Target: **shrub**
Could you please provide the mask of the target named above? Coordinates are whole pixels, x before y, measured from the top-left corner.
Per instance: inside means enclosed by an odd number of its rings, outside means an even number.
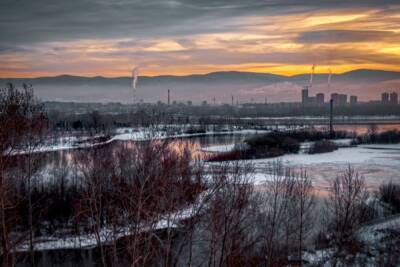
[[[400,185],[390,182],[386,184],[382,184],[379,188],[379,193],[378,191],[379,199],[384,202],[388,204],[393,208],[393,212],[395,213],[399,213],[400,211]]]
[[[248,150],[261,152],[262,151],[281,151],[283,155],[285,153],[296,153],[300,150],[300,145],[298,141],[294,138],[285,133],[276,133],[272,133],[253,137],[244,141],[248,144],[249,148]]]
[[[189,127],[191,128],[189,128],[183,133],[188,134],[201,134],[206,133],[206,130],[203,128]]]
[[[338,145],[333,142],[328,140],[324,140],[322,141],[318,141],[316,142],[310,147],[309,154],[313,154],[326,153],[334,151],[338,149]]]
[[[379,133],[372,132],[374,133],[370,133],[357,137],[357,141],[358,143],[369,144],[367,143],[387,144],[400,143],[400,131],[394,130],[391,130]]]

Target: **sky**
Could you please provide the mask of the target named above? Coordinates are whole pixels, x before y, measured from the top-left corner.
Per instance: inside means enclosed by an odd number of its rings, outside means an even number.
[[[133,67],[139,67],[141,75],[183,75],[221,71],[249,71],[291,75],[310,72],[313,64],[317,65],[315,73],[338,73],[358,69],[375,69],[400,71],[400,1],[370,0],[226,0],[40,0],[0,0],[0,77],[28,77],[53,76],[65,74],[85,76],[105,76],[109,77],[130,76]]]

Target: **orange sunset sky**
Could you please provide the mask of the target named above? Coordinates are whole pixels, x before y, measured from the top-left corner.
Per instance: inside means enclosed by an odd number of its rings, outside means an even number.
[[[237,0],[203,1],[188,0],[164,1],[94,0],[50,1],[5,0],[0,3],[0,31],[1,35],[0,52],[0,77],[27,77],[50,76],[65,74],[87,76],[129,76],[133,67],[139,66],[143,75],[183,75],[227,70],[261,72],[291,75],[310,72],[310,65],[317,64],[316,73],[327,73],[330,68],[334,74],[357,69],[375,69],[400,71],[400,5],[393,1],[288,1],[241,1]]]

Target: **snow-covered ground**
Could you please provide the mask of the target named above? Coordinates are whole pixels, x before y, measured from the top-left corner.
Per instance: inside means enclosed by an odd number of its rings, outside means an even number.
[[[206,190],[199,195],[195,203],[176,212],[173,212],[159,217],[159,219],[149,223],[145,223],[137,227],[136,229],[134,225],[118,228],[115,232],[111,227],[103,227],[100,231],[99,236],[100,240],[97,239],[95,234],[69,235],[62,234],[50,236],[43,236],[34,240],[34,251],[70,249],[85,248],[92,248],[97,246],[99,242],[103,244],[108,244],[120,238],[131,235],[132,233],[151,231],[169,228],[176,228],[181,221],[194,216],[200,211],[210,194],[210,192]],[[20,252],[29,251],[30,248],[28,240],[17,247],[16,251]]]
[[[385,238],[390,238],[394,242],[393,238],[400,230],[400,215],[394,215],[394,216],[371,222],[357,231],[355,236],[357,240],[363,243],[363,250],[354,255],[353,256],[357,259],[361,259],[360,263],[353,262],[351,266],[378,266],[377,264],[382,262],[386,248],[387,242],[384,242]],[[333,266],[333,261],[332,257],[335,250],[332,248],[326,248],[314,251],[308,251],[303,253],[303,259],[309,263],[304,266]],[[349,266],[348,264],[342,262],[336,266]]]
[[[395,215],[391,217],[379,220],[379,221],[371,223],[363,227],[359,230],[357,234],[359,239],[364,242],[370,244],[372,244],[382,237],[382,232],[380,231],[385,231],[389,229],[400,231],[400,215]]]
[[[286,167],[297,169],[304,169],[313,180],[316,187],[322,189],[328,186],[329,181],[345,170],[350,165],[365,178],[367,185],[372,189],[378,188],[380,184],[391,181],[400,182],[400,144],[384,144],[364,145],[348,147],[352,139],[336,140],[340,147],[338,150],[328,153],[316,154],[298,153],[300,154],[289,154],[274,158],[250,160],[254,165],[256,171],[254,180],[256,184],[262,183],[266,180],[269,180],[265,176],[266,170],[273,164],[279,161]],[[215,146],[204,148],[202,150],[211,151],[218,151],[223,152],[233,148],[233,145],[224,145],[222,146]],[[208,163],[214,165],[219,163]],[[302,145],[304,146],[309,145],[309,143]]]
[[[52,250],[71,249],[84,248],[84,249],[96,247],[98,244],[95,234],[81,234],[83,235],[57,236],[45,236],[35,239],[34,244],[34,251]],[[117,229],[115,233],[111,228],[106,227],[101,229],[99,234],[99,238],[100,243],[105,244],[109,243],[125,236],[129,236],[133,231],[133,226],[131,227],[126,227]],[[145,231],[149,229],[155,230],[164,229],[168,227],[172,228],[176,227],[177,220],[172,217],[168,219],[162,219],[154,223],[154,225],[144,226],[141,227],[140,231]],[[20,252],[26,251],[30,251],[29,242],[25,242],[16,249]],[[184,219],[183,215],[180,219],[180,220]]]
[[[235,144],[230,144],[226,145],[220,145],[205,147],[201,149],[202,151],[207,152],[228,152],[233,150],[235,146]]]
[[[253,160],[256,169],[263,169],[268,165],[274,162],[278,161],[282,162],[285,166],[297,169],[301,168],[306,169],[310,177],[314,178],[314,184],[318,187],[323,187],[327,186],[329,181],[350,165],[364,177],[368,186],[372,188],[377,188],[381,183],[391,181],[400,182],[400,144],[394,144],[392,145],[363,145],[356,147],[349,147],[341,148],[330,153],[314,154],[291,154],[271,159],[263,159]]]
[[[167,133],[162,131],[153,132],[147,131],[142,131],[136,132],[132,131],[127,133],[123,133],[115,135],[111,140],[128,141],[141,141],[153,139],[179,138],[189,137],[204,136],[217,135],[240,134],[244,135],[249,134],[257,134],[266,133],[269,131],[263,130],[259,130],[246,129],[242,130],[224,131],[220,132],[216,131],[211,131],[204,133],[183,134],[167,135]]]

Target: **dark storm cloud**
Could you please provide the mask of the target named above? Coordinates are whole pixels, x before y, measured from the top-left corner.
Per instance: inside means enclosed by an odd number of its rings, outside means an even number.
[[[49,0],[36,1],[32,0],[0,0],[0,30],[1,42],[9,44],[84,39],[102,39],[124,37],[134,38],[216,32],[229,30],[229,26],[222,23],[225,19],[230,19],[237,16],[293,13],[306,10],[325,9],[344,6],[368,7],[373,6],[380,8],[398,1],[374,1],[370,0],[344,1],[323,0],[317,1],[295,0],[271,0],[267,1],[257,0],[124,0],[71,0],[67,1]]]

